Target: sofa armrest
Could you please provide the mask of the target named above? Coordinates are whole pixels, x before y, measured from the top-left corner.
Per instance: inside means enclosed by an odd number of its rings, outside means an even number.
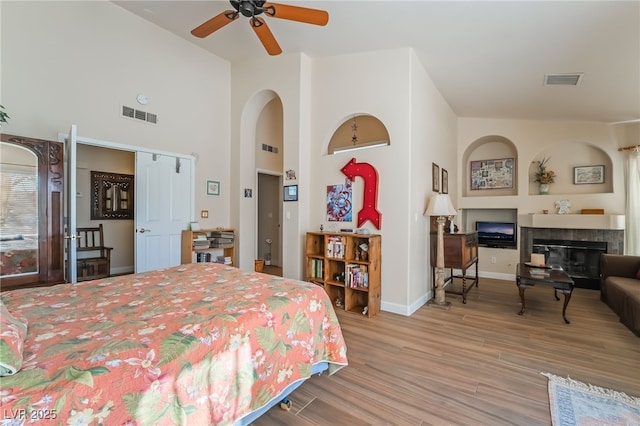
[[[608,276],[615,276],[631,278],[637,278],[637,274],[640,269],[640,256],[633,256],[609,254],[601,254],[601,277],[603,282]]]

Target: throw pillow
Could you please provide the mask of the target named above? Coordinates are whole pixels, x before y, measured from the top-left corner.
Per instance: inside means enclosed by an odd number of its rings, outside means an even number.
[[[17,318],[11,314],[2,301],[0,301],[0,376],[5,376],[12,375],[19,371],[22,365],[23,359],[23,343],[27,333],[27,321],[23,318]]]

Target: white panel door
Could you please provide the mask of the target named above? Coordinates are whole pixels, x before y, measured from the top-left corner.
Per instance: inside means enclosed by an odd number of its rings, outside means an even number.
[[[65,223],[65,236],[66,256],[65,279],[67,283],[77,283],[77,242],[76,229],[77,225],[76,212],[76,174],[77,176],[76,163],[77,129],[76,125],[72,125],[64,144],[64,149],[65,199],[66,216]]]
[[[135,273],[179,265],[181,258],[181,231],[186,229],[192,217],[192,165],[190,159],[161,154],[154,154],[138,151],[136,155],[135,224]]]

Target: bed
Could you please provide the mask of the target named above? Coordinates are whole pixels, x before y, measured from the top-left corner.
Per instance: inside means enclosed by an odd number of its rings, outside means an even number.
[[[324,290],[314,284],[254,272],[246,273],[234,267],[212,263],[195,263],[144,273],[44,288],[20,289],[1,293],[3,306],[15,320],[29,323],[22,347],[22,364],[16,374],[0,377],[0,398],[4,417],[53,420],[55,424],[194,424],[247,424],[312,375],[322,371],[332,374],[347,364],[346,347],[336,315]],[[2,335],[19,334],[17,330],[3,324]],[[4,336],[0,356],[6,347]]]

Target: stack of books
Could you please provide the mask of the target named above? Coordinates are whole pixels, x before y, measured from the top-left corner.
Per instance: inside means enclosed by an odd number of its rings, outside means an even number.
[[[220,248],[231,247],[234,242],[234,233],[229,231],[215,231],[211,232],[210,241],[210,248]]]

